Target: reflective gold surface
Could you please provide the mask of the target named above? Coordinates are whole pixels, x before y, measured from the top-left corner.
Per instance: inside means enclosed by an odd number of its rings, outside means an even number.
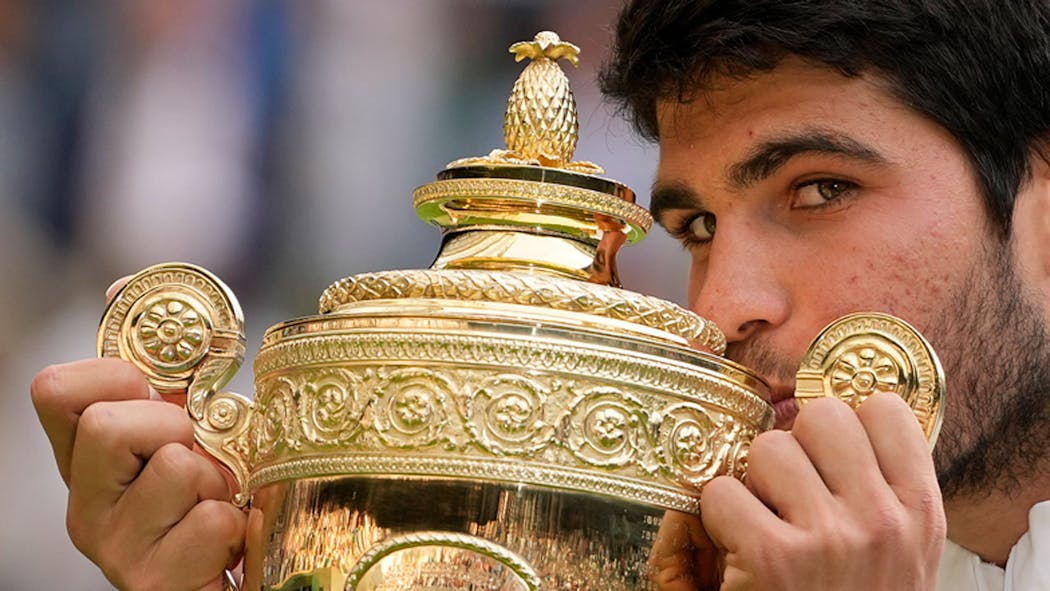
[[[679,344],[693,346],[720,354],[725,350],[725,336],[714,324],[670,302],[624,290],[577,281],[567,281],[540,273],[485,272],[447,269],[396,271],[360,274],[337,281],[322,293],[319,306],[321,313],[351,313],[368,301],[378,304],[370,309],[381,315],[385,300],[398,300],[387,304],[393,313],[408,300],[434,300],[433,308],[449,310],[460,306],[460,302],[513,305],[514,315],[527,318],[546,312],[565,312],[558,317],[560,322],[598,325],[619,332],[647,335]],[[481,308],[471,314],[485,313],[486,308]]]
[[[480,591],[550,589],[632,590],[649,588],[647,562],[665,512],[611,497],[564,492],[549,488],[459,480],[395,478],[348,478],[310,479],[270,485],[256,493],[251,520],[248,563],[265,562],[268,566],[248,569],[247,588],[298,591],[325,579],[337,581],[336,588],[383,590],[404,589],[474,589]]]
[[[896,393],[909,403],[932,448],[936,440],[942,423],[945,381],[942,368],[930,345],[919,332],[902,320],[885,314],[867,313],[847,316],[837,320],[822,330],[808,349],[796,377],[796,397],[800,404],[811,398],[830,396],[838,398],[856,408],[870,395],[878,391]]]

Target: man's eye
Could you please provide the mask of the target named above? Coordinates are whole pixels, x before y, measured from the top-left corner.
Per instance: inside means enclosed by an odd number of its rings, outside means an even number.
[[[714,214],[705,212],[698,215],[689,223],[689,231],[694,239],[701,241],[707,241],[713,238],[716,228],[716,219]]]
[[[856,188],[855,183],[838,179],[817,179],[819,180],[808,181],[797,186],[795,191],[796,195],[792,207],[812,207],[819,206],[846,196]]]

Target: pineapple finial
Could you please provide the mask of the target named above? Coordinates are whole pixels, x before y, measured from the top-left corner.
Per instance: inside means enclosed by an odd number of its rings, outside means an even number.
[[[601,174],[605,171],[594,163],[572,160],[578,138],[578,120],[576,104],[566,75],[557,63],[558,59],[566,59],[575,66],[579,63],[579,47],[564,41],[553,31],[541,31],[532,40],[515,43],[509,49],[517,62],[527,58],[532,59],[514,84],[505,114],[504,131],[506,150],[495,150],[485,157],[461,159],[451,163],[450,167],[478,164],[524,164],[565,169],[588,174]]]
[[[515,61],[519,62],[526,58],[534,59],[545,58],[553,60],[566,59],[575,66],[579,65],[579,47],[567,42],[563,42],[556,33],[549,31],[544,31],[537,33],[532,42],[519,42],[512,45],[508,50],[515,55]]]

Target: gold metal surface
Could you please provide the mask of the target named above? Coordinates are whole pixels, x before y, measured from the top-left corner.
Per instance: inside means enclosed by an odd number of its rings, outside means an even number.
[[[870,395],[879,391],[896,393],[909,403],[932,448],[938,435],[943,417],[944,377],[942,368],[932,348],[919,332],[902,320],[885,314],[867,313],[847,316],[835,321],[821,331],[807,351],[796,377],[796,398],[800,404],[809,399],[829,396],[843,400],[855,408]]]
[[[531,165],[564,169],[589,174],[602,174],[604,169],[593,163],[572,161],[578,139],[578,120],[576,104],[567,78],[557,63],[558,59],[566,59],[577,67],[579,48],[571,43],[563,42],[556,33],[544,31],[537,34],[533,41],[516,43],[509,48],[518,62],[528,57],[531,61],[514,84],[505,114],[504,131],[506,150],[495,150],[487,156],[457,160],[448,166],[452,168],[480,164],[494,164]]]
[[[507,107],[504,126],[507,149],[493,151],[487,156],[457,159],[439,174],[436,181],[415,189],[413,202],[419,217],[442,228],[447,236],[471,232],[486,232],[486,238],[470,238],[473,247],[485,242],[486,256],[478,257],[475,249],[447,241],[435,268],[465,268],[512,271],[536,271],[620,287],[615,256],[621,244],[639,242],[652,225],[652,215],[634,203],[634,193],[621,183],[597,176],[604,171],[594,163],[572,161],[578,134],[576,107],[567,77],[555,61],[563,57],[576,64],[578,48],[559,39],[553,32],[540,32],[533,41],[515,44],[510,50],[520,60],[528,57],[532,60],[515,83]],[[502,242],[520,242],[509,239],[512,233],[527,234],[539,239],[528,241],[531,255],[517,244],[492,248],[492,231],[502,232]],[[565,240],[579,241],[578,251],[590,254],[593,260],[587,266],[557,258],[568,249]]]
[[[585,280],[592,276],[597,249],[590,245],[567,237],[537,236],[527,233],[490,229],[492,230],[457,233],[448,235],[439,255],[432,265],[431,269],[460,269],[522,271],[529,273],[544,273],[570,279]]]
[[[594,321],[596,317],[624,322],[612,326],[615,332],[641,333],[644,328],[653,329],[645,334],[669,333],[664,337],[671,342],[692,345],[720,354],[724,352],[726,343],[724,334],[711,322],[670,302],[620,289],[578,281],[570,281],[541,274],[534,274],[445,269],[429,270],[391,271],[361,274],[339,280],[324,291],[320,299],[319,308],[321,314],[341,311],[349,304],[379,300],[402,300],[412,298],[510,304],[585,314]]]
[[[257,492],[249,529],[246,588],[289,591],[315,588],[390,590],[427,589],[473,589],[477,591],[522,591],[536,589],[627,591],[649,588],[645,562],[666,512],[611,497],[568,493],[548,488],[461,480],[349,477],[304,479],[272,484]],[[250,568],[258,560],[269,561],[265,569]]]

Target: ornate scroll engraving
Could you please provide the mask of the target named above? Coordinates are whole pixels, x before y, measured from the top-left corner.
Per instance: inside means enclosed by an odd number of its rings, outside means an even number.
[[[356,435],[360,428],[360,418],[364,407],[363,400],[354,393],[360,386],[360,379],[352,372],[336,368],[316,372],[309,381],[301,385],[303,410],[300,422],[302,436],[313,443],[324,446],[337,446],[349,441]],[[290,400],[284,399],[279,406],[286,411],[290,408]]]
[[[606,387],[594,389],[582,396],[573,406],[569,414],[567,443],[574,456],[588,465],[616,468],[636,461],[645,472],[655,472],[655,463],[651,455],[653,446],[647,432],[651,422],[640,400],[618,389]]]
[[[510,374],[499,374],[482,381],[477,389],[468,396],[464,411],[465,424],[471,435],[485,449],[495,454],[511,454],[528,455],[546,447],[554,436],[554,430],[559,417],[550,414],[553,409],[546,403],[553,392],[532,378]],[[560,385],[556,380],[550,384],[556,391]]]
[[[668,411],[660,428],[660,442],[665,461],[670,465],[683,484],[698,488],[719,474],[728,474],[742,478],[746,462],[746,454],[750,441],[758,434],[757,430],[740,422],[729,415],[704,408],[698,405],[686,403],[675,406]]]
[[[450,379],[441,372],[419,369],[395,371],[376,387],[377,397],[374,403],[375,429],[383,443],[390,448],[421,449],[437,443],[447,422],[449,401],[454,389]]]
[[[586,344],[570,347],[536,339],[497,336],[481,337],[437,331],[377,334],[333,334],[311,337],[308,331],[283,339],[268,339],[258,357],[256,405],[251,432],[254,445],[252,489],[280,479],[340,474],[422,475],[522,482],[616,495],[665,508],[696,510],[697,488],[714,474],[740,474],[746,448],[733,443],[768,427],[772,417],[768,404],[726,375],[670,364],[655,371],[649,359]],[[316,399],[321,391],[337,412],[318,413]],[[334,332],[339,326],[336,317],[315,320]],[[527,374],[508,374],[507,367],[530,367]],[[316,438],[318,431],[340,434],[331,438]]]

